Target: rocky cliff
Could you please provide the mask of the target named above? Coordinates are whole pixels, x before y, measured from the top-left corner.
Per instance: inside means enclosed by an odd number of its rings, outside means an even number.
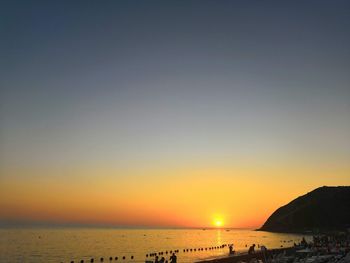
[[[271,215],[259,230],[277,232],[293,232],[316,231],[324,231],[341,230],[350,228],[350,186],[328,187],[324,186],[316,189],[306,194],[295,199],[286,205],[279,208]]]

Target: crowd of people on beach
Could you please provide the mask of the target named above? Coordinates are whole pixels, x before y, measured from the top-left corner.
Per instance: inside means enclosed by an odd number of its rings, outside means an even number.
[[[313,240],[308,242],[304,237],[299,243],[294,243],[293,247],[268,250],[266,246],[262,245],[258,245],[259,250],[255,251],[257,245],[253,244],[248,248],[247,257],[243,260],[237,262],[243,263],[247,262],[252,263],[326,263],[350,263],[350,233],[345,233],[339,234],[330,234],[313,236]],[[234,255],[235,253],[233,245],[232,243],[229,247],[229,255]]]
[[[350,233],[347,234],[327,235],[320,235],[314,236],[312,241],[308,241],[303,237],[299,243],[294,243],[293,247],[274,249],[270,249],[268,250],[266,246],[258,244],[257,246],[253,244],[248,247],[246,244],[247,252],[239,255],[239,258],[245,254],[247,259],[236,261],[242,263],[317,263],[350,263]],[[229,256],[234,256],[236,259],[236,252],[233,244],[228,244],[224,247],[228,247]],[[159,258],[157,255],[154,260],[154,263],[168,263],[168,261],[163,257]],[[172,253],[169,263],[178,263],[176,253]]]
[[[270,263],[350,263],[350,233],[339,233],[335,234],[328,234],[313,236],[313,241],[307,242],[304,237],[298,244],[294,244],[294,247],[289,250],[285,250],[280,253],[273,254],[268,258],[267,262]]]
[[[313,248],[317,250],[318,251],[322,251],[330,253],[335,253],[345,251],[350,251],[350,236],[338,234],[339,235],[324,235],[314,236],[313,239]]]

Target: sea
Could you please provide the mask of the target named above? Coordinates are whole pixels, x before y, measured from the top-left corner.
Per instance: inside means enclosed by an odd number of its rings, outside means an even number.
[[[26,263],[38,263],[83,262],[91,262],[91,258],[96,262],[101,262],[102,257],[104,262],[121,262],[126,263],[151,261],[155,259],[149,254],[162,253],[158,258],[165,257],[168,261],[172,252],[178,249],[177,262],[196,262],[202,260],[227,256],[229,251],[228,247],[220,248],[223,244],[233,244],[237,253],[245,252],[251,244],[256,244],[256,249],[263,245],[269,248],[276,248],[293,246],[294,242],[299,243],[303,235],[264,232],[247,229],[141,229],[97,228],[6,228],[0,229],[0,262],[13,263],[17,262]]]

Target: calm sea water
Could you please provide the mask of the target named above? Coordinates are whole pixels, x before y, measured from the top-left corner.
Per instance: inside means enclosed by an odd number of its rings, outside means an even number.
[[[24,229],[0,229],[0,262],[9,262],[58,263],[84,260],[89,263],[92,257],[98,263],[100,258],[104,256],[104,262],[110,262],[108,257],[113,256],[112,262],[145,262],[147,253],[166,251],[178,249],[178,262],[193,262],[207,258],[223,256],[228,254],[228,248],[198,251],[198,248],[207,248],[224,244],[234,243],[236,251],[247,251],[246,246],[255,243],[272,248],[292,246],[294,242],[299,242],[302,236],[293,234],[282,234],[235,229],[213,229],[209,230],[195,229],[84,229],[80,228],[48,229],[26,228]],[[197,249],[197,252],[182,252],[187,249]],[[168,259],[170,254],[163,254]],[[125,261],[121,258],[125,256]],[[117,256],[118,260],[113,259]]]

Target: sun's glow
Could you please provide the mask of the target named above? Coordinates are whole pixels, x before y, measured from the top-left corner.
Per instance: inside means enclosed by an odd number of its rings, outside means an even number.
[[[217,227],[221,227],[222,225],[222,221],[218,220],[215,222],[215,224]]]
[[[223,220],[220,218],[215,218],[213,222],[215,227],[222,227],[223,225]]]

